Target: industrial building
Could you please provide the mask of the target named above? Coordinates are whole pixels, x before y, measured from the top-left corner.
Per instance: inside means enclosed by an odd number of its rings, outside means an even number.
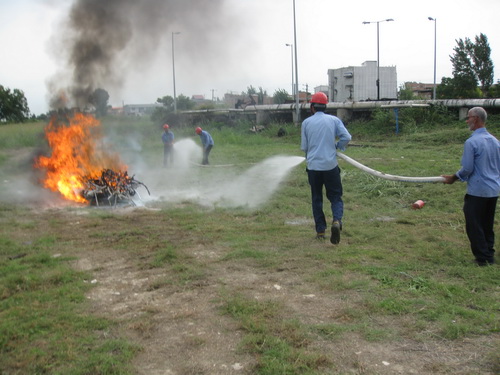
[[[329,89],[328,96],[330,102],[362,101],[383,100],[393,100],[397,99],[397,76],[396,67],[379,67],[376,61],[366,61],[360,66],[353,66],[336,69],[328,69],[328,75]],[[378,77],[380,81],[379,94],[377,88],[377,81]]]

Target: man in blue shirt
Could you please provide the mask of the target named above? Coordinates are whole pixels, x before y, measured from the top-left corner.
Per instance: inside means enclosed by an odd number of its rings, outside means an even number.
[[[312,115],[303,121],[301,129],[301,149],[305,152],[306,156],[308,179],[311,188],[312,204],[312,210],[318,239],[324,239],[327,226],[323,206],[323,186],[325,186],[327,199],[330,201],[333,219],[331,229],[330,243],[337,245],[340,241],[340,232],[342,228],[343,208],[342,195],[343,191],[338,163],[336,155],[336,149],[344,150],[351,139],[351,136],[340,119],[334,116],[324,113],[328,102],[327,96],[320,91],[312,96],[310,106]]]
[[[465,196],[463,209],[466,225],[466,232],[469,239],[472,252],[478,265],[483,266],[494,263],[494,224],[495,210],[500,190],[500,142],[486,130],[485,125],[487,117],[486,111],[480,107],[474,107],[468,111],[466,122],[472,135],[465,141],[461,163],[461,168],[455,175],[443,175],[446,184],[452,184],[458,180],[467,182],[467,191]]]
[[[174,134],[173,132],[169,130],[169,125],[164,123],[163,127],[164,131],[162,134],[162,141],[164,145],[164,150],[163,167],[167,167],[168,166],[168,162],[173,163],[173,150],[174,138]]]
[[[202,128],[198,126],[195,130],[195,131],[200,137],[201,142],[203,147],[203,154],[202,165],[207,165],[209,164],[208,157],[211,150],[214,145],[214,142],[210,134],[206,131],[202,130]]]

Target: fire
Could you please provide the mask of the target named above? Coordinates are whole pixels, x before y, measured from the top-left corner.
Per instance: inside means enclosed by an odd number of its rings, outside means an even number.
[[[42,181],[43,186],[62,195],[69,200],[84,203],[88,202],[81,193],[87,180],[99,178],[104,169],[126,170],[126,166],[120,160],[118,156],[105,150],[101,141],[102,137],[99,131],[100,122],[91,115],[82,113],[76,113],[71,117],[62,119],[54,115],[45,129],[45,135],[51,152],[50,156],[40,156],[35,162],[35,167],[43,170],[45,175]]]

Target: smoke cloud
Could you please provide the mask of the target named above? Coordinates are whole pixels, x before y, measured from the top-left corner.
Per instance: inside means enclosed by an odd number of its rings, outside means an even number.
[[[238,37],[232,25],[239,23],[233,14],[229,14],[224,0],[76,0],[53,40],[57,60],[61,62],[60,71],[48,82],[51,109],[74,106],[83,109],[88,103],[89,97],[95,89],[120,90],[131,73],[147,70],[150,62],[158,58],[160,51],[170,58],[172,32],[182,33],[176,38],[182,38],[182,43],[176,44],[176,54],[186,56],[188,51],[189,59],[180,59],[184,70],[190,72],[195,80],[199,76],[208,76],[215,66],[223,69],[224,62],[229,60],[227,44],[233,44]],[[148,98],[150,102],[157,98]]]

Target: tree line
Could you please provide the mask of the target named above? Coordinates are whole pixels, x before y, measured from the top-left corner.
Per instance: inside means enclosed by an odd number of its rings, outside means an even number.
[[[7,123],[22,123],[31,120],[46,120],[48,116],[44,114],[37,116],[31,113],[28,104],[28,102],[23,91],[16,88],[12,90],[1,85],[0,86],[0,122]],[[92,93],[88,99],[88,103],[92,105],[97,116],[103,116],[106,114],[109,107],[108,102],[110,96],[106,90],[99,88]]]

